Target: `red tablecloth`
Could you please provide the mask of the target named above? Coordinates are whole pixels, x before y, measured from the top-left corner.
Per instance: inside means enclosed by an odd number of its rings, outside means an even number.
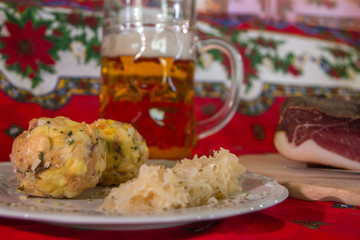
[[[360,239],[360,229],[357,224],[360,220],[360,207],[344,205],[334,202],[302,201],[289,198],[275,206],[256,212],[211,222],[195,223],[191,225],[165,229],[137,231],[110,231],[84,230],[55,226],[37,222],[13,219],[0,218],[0,239],[135,239],[254,239]],[[271,115],[264,115],[256,117],[247,117],[237,114],[227,127],[216,134],[199,142],[195,152],[201,154],[208,154],[210,150],[224,147],[237,154],[275,152],[272,142],[272,135],[275,130],[277,118],[277,113],[281,100],[274,104]],[[44,114],[52,115],[50,112],[43,112],[35,105],[20,106],[17,107],[28,109],[28,117],[37,117]],[[82,118],[96,118],[95,114],[88,111],[82,111]],[[75,111],[71,111],[66,114],[80,121],[80,115]],[[256,137],[253,125],[264,129],[263,133]],[[96,98],[90,98],[85,101],[91,104],[96,105]],[[6,146],[11,146],[12,140],[8,137]],[[9,117],[14,116],[16,112],[14,107]],[[11,150],[2,148],[2,152],[7,152]],[[76,105],[82,104],[81,98]],[[201,104],[210,104],[206,100]],[[2,161],[8,161],[8,158],[2,158]],[[23,123],[29,119],[22,119]],[[52,113],[60,114],[65,112]]]
[[[359,207],[354,207],[331,202],[315,202],[303,201],[292,199],[287,199],[282,203],[270,208],[260,211],[248,214],[210,222],[196,223],[184,226],[164,229],[137,231],[113,231],[83,230],[50,225],[29,221],[0,218],[0,239],[58,239],[158,239],[259,239],[346,239],[348,240],[360,238],[360,229],[357,224],[360,220],[360,211]]]
[[[333,202],[318,202],[302,201],[289,198],[277,205],[264,210],[247,214],[211,222],[194,223],[190,225],[166,229],[139,231],[106,231],[84,230],[62,227],[29,221],[16,219],[0,218],[0,239],[142,239],[292,239],[360,239],[360,229],[357,224],[360,220],[360,206],[349,206]],[[0,97],[0,161],[9,161],[9,155],[13,139],[19,132],[27,128],[27,122],[33,118],[44,116],[51,117],[62,115],[69,117],[73,120],[91,122],[97,119],[97,98],[94,93],[88,97],[81,94],[88,94],[93,79],[77,79],[78,89],[82,90],[80,95],[74,94],[69,99],[61,98],[65,92],[71,90],[70,85],[63,86],[56,90],[52,103],[62,107],[58,109],[43,108],[34,102],[35,96],[29,92],[13,87],[3,76]],[[260,153],[274,152],[273,137],[279,114],[279,109],[282,99],[277,99],[266,113],[256,116],[246,116],[238,113],[227,127],[216,134],[199,142],[194,152],[202,155],[220,147],[228,149],[235,154]],[[35,22],[33,11],[24,11],[30,2],[46,3],[50,6],[55,5],[70,5],[76,7],[83,5],[92,8],[99,8],[99,1],[47,1],[23,1],[26,5],[9,5],[16,15],[10,13],[6,15],[6,21],[14,22],[9,28],[15,30],[30,19]],[[292,27],[283,30],[283,25],[279,25],[276,29],[272,27],[268,30],[287,31],[292,31],[296,34],[314,35],[319,34],[321,39],[337,36],[342,42],[358,44],[358,32],[350,32],[328,31],[303,28],[299,29]],[[11,67],[8,71],[21,73],[23,77],[34,79],[34,85],[41,83],[34,73]],[[88,51],[88,59],[98,59],[99,42],[94,41]],[[66,16],[72,19],[71,24],[78,26],[81,16],[75,11]],[[62,29],[53,29],[52,33],[56,37],[48,36],[46,40],[53,39],[58,44],[58,35],[68,33]],[[255,70],[247,60],[245,69],[248,77],[257,75]],[[234,19],[227,22],[222,19],[213,22],[210,18],[210,23],[220,25],[224,23],[232,25]],[[91,22],[84,22],[83,26],[97,25],[97,19],[90,15]],[[58,57],[58,52],[64,46],[56,44],[52,56]],[[39,73],[55,71],[42,64]],[[299,74],[293,68],[287,68],[285,72],[292,74]],[[339,77],[338,73],[326,68],[331,76]],[[202,104],[215,104],[206,109],[212,109],[217,103],[205,101]],[[277,89],[281,96],[287,91]],[[256,27],[259,21],[249,21]],[[18,19],[22,13],[26,13],[25,17]],[[284,60],[283,65],[289,67],[288,62]],[[21,61],[23,68],[27,63]],[[357,68],[352,65],[347,67]],[[2,29],[8,28],[4,25]]]

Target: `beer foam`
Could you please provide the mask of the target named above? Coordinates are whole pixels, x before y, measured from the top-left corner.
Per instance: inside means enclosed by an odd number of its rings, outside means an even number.
[[[195,34],[191,32],[185,33],[177,31],[170,27],[168,28],[164,28],[160,30],[148,29],[141,28],[126,30],[119,33],[114,33],[103,36],[101,52],[102,57],[132,56],[139,57],[169,57],[177,59],[184,59],[191,60],[195,58],[195,48],[194,44],[195,38]]]

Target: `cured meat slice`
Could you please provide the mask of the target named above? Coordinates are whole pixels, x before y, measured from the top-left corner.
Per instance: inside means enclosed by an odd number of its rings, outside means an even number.
[[[285,100],[281,110],[278,128],[274,137],[274,143],[279,153],[290,159],[304,162],[320,164],[343,168],[360,170],[360,100],[355,100],[347,101],[335,98],[315,97],[290,97]]]

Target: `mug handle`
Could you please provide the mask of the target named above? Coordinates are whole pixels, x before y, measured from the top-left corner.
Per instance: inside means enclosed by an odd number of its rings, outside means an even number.
[[[213,49],[218,50],[224,53],[228,57],[230,62],[231,78],[231,84],[228,90],[228,96],[224,104],[221,109],[212,116],[206,119],[197,122],[197,131],[198,139],[202,139],[207,137],[215,133],[223,128],[232,118],[236,112],[239,105],[240,99],[241,87],[243,84],[243,71],[243,61],[241,56],[237,49],[229,43],[224,40],[215,38],[211,38],[207,39],[198,41],[197,45],[197,49],[200,54],[208,51]]]

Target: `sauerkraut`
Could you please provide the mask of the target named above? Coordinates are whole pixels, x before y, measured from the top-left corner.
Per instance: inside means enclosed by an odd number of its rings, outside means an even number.
[[[131,213],[141,211],[164,210],[198,206],[217,201],[231,197],[231,195],[243,191],[238,180],[245,171],[237,156],[224,149],[220,149],[219,151],[215,151],[213,156],[208,157],[204,156],[200,157],[195,156],[193,159],[185,159],[179,162],[173,168],[168,168],[158,165],[142,165],[138,177],[131,180],[112,189],[109,195],[105,198],[103,203],[99,208],[104,211],[118,213]]]

